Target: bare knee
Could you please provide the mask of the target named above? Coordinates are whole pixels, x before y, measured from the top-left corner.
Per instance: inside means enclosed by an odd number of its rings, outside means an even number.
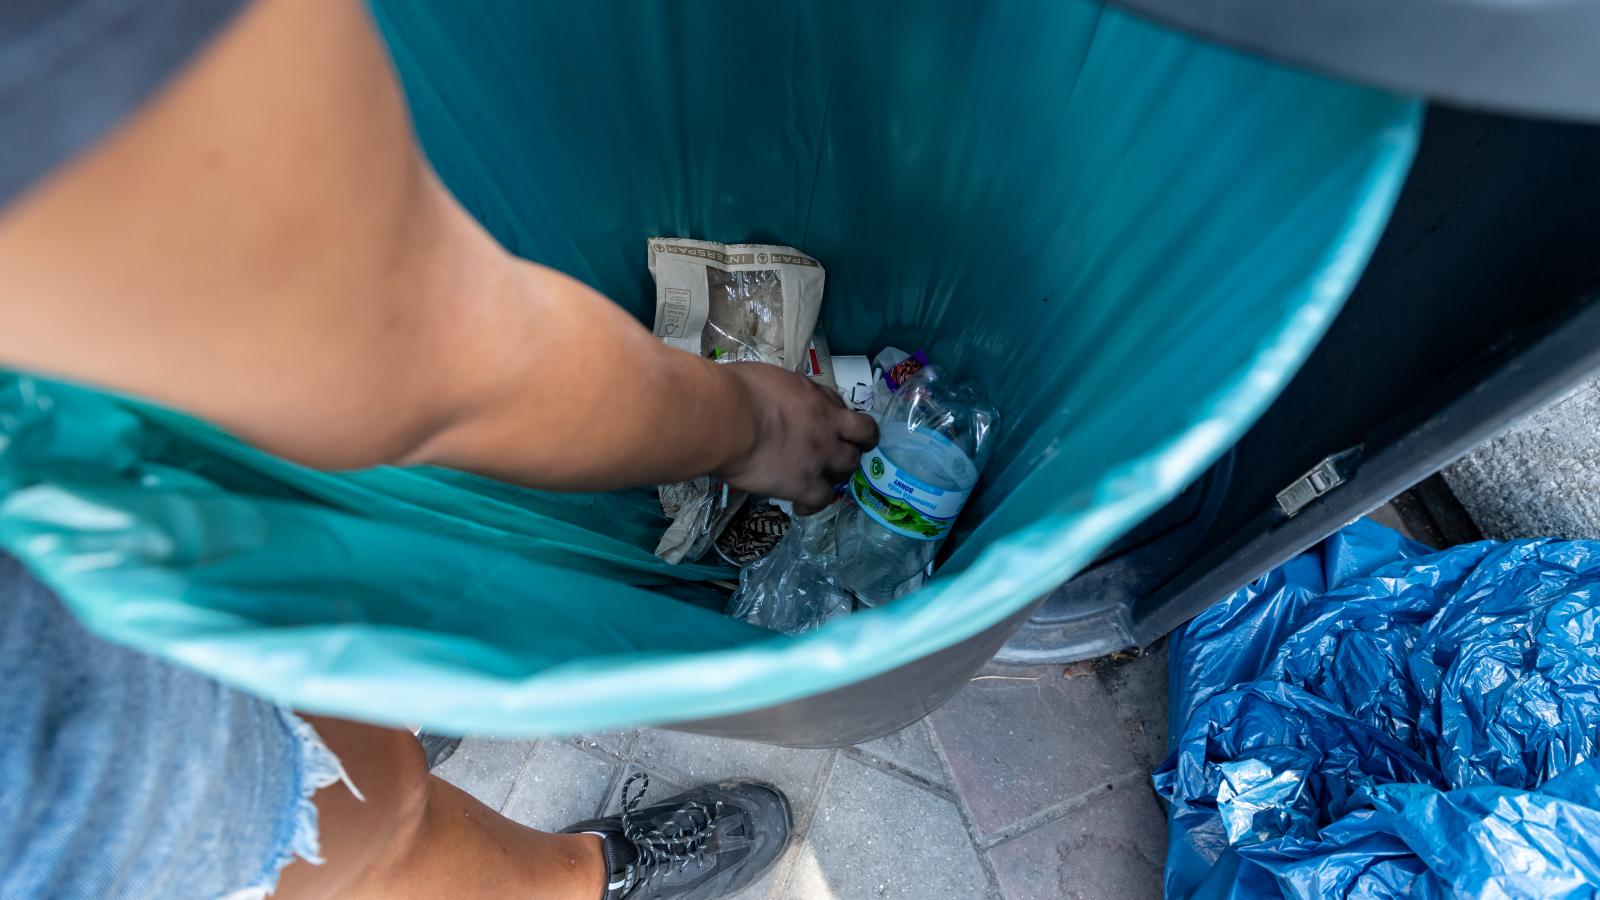
[[[275,898],[317,898],[350,895],[358,885],[401,863],[418,840],[425,821],[429,796],[426,760],[419,743],[409,732],[341,720],[306,716],[324,742],[339,759],[360,797],[340,782],[321,789],[314,797],[323,865],[314,866],[299,860],[284,870]]]

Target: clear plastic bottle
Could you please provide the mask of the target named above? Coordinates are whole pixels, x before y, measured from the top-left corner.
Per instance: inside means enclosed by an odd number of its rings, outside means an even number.
[[[880,438],[878,447],[862,456],[861,465],[849,483],[847,507],[839,513],[837,540],[840,558],[838,581],[867,606],[877,605],[896,598],[931,562],[975,485],[999,432],[999,415],[975,386],[950,380],[935,365],[923,369],[896,390],[879,420]]]

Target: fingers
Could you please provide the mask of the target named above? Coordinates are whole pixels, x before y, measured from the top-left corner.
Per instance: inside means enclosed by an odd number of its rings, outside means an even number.
[[[861,450],[852,444],[838,442],[827,454],[823,462],[824,474],[831,484],[836,484],[845,480],[851,475],[859,464]]]
[[[878,444],[878,429],[874,420],[865,414],[848,410],[839,420],[839,434],[842,439],[862,451],[870,450]]]
[[[795,498],[793,504],[795,511],[798,515],[811,515],[822,510],[833,501],[835,496],[832,485],[826,481],[814,480],[808,486],[802,496]]]
[[[836,498],[834,487],[848,480],[859,465],[862,450],[853,444],[836,440],[823,453],[821,458],[822,468],[819,480],[814,480],[804,499],[804,505],[811,512],[800,512],[807,515],[824,508]],[[802,501],[796,501],[797,511],[801,509]]]
[[[724,475],[730,484],[746,491],[793,500],[796,513],[809,516],[834,502],[834,486],[846,481],[856,470],[862,452],[877,445],[877,426],[869,416],[850,410],[838,393],[791,373],[752,364],[750,370],[738,369],[757,389],[753,399],[770,411],[781,427],[767,429],[751,452]],[[821,394],[807,394],[803,383]]]

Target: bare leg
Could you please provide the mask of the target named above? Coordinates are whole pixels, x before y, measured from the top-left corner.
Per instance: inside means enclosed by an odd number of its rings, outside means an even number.
[[[503,898],[537,897],[552,900],[599,900],[605,881],[599,839],[589,835],[553,835],[518,825],[458,789],[427,774],[423,754],[416,740],[406,732],[340,720],[306,717],[337,756],[366,800],[357,800],[344,784],[335,784],[316,793],[324,865],[314,866],[298,859],[284,870],[274,900],[320,900],[324,898]]]

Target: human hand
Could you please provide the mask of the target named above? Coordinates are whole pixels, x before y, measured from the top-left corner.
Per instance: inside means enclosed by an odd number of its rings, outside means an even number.
[[[836,393],[794,373],[764,363],[732,363],[721,367],[741,384],[748,396],[756,426],[756,436],[750,451],[716,474],[731,486],[748,492],[794,501],[796,514],[807,515],[826,507],[834,498],[834,485],[848,478],[858,464],[861,453],[877,445],[877,426],[867,415],[848,409]]]

